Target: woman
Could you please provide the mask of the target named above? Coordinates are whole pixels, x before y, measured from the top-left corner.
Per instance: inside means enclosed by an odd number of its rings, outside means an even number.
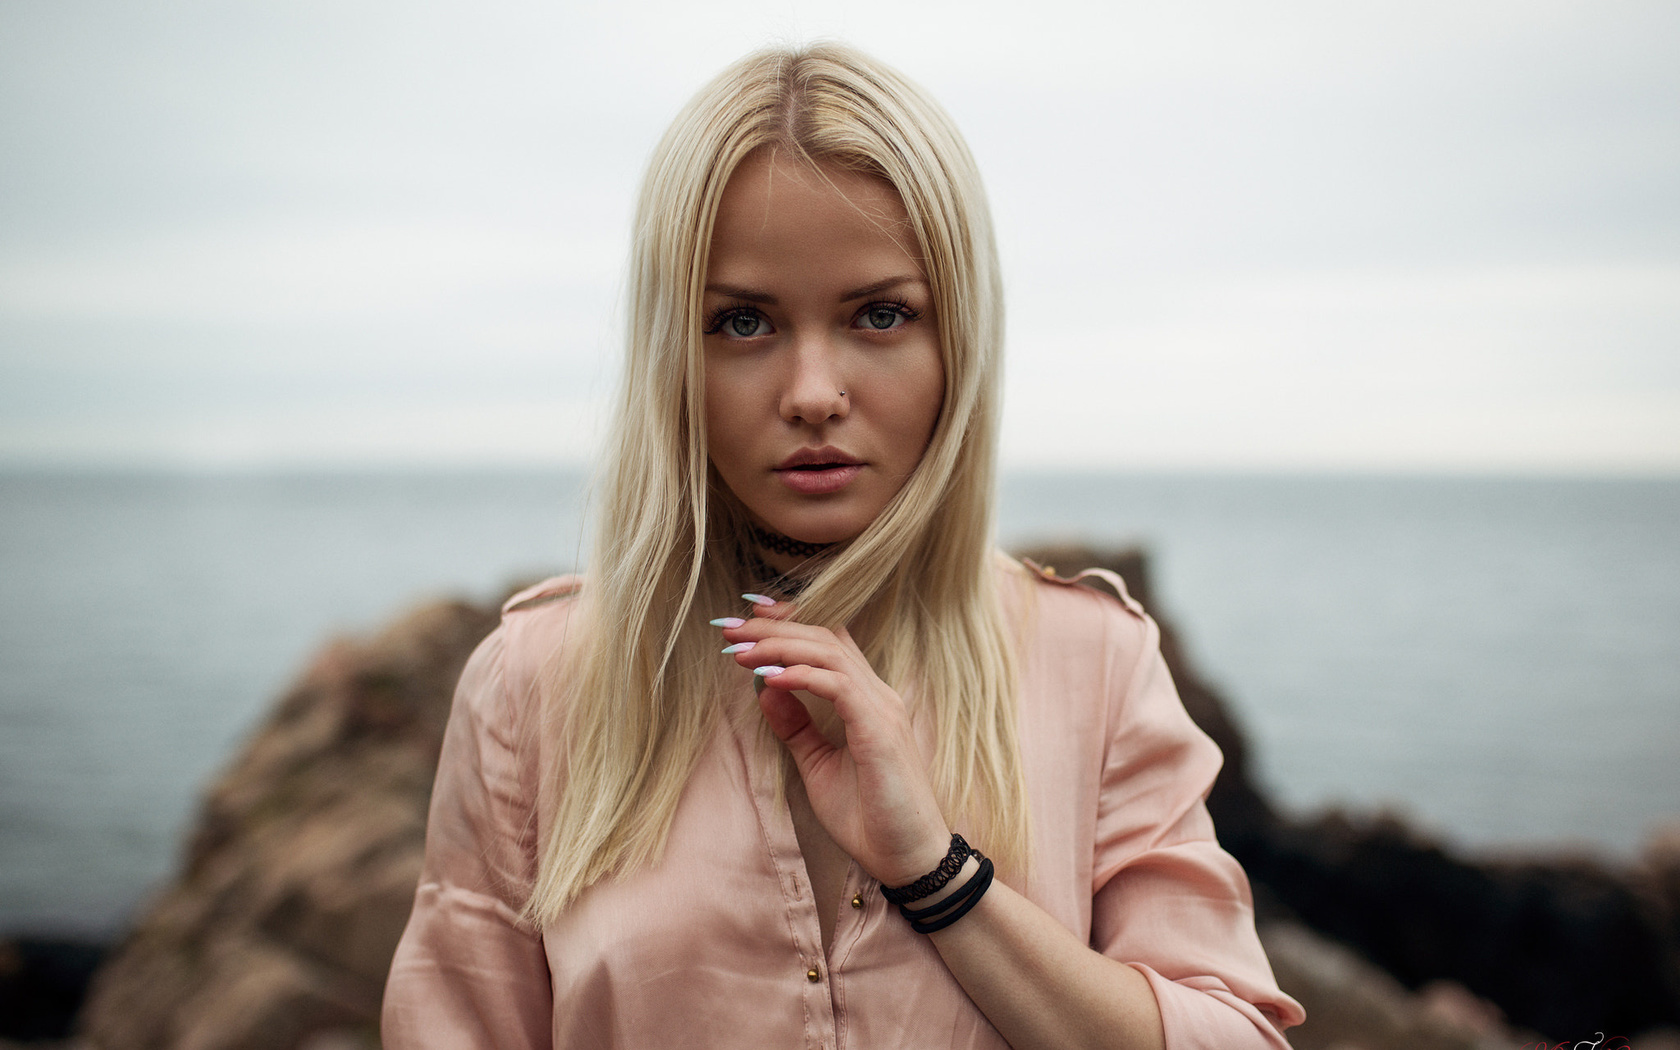
[[[1246,879],[1215,843],[1202,801],[1220,762],[1217,749],[1188,722],[1159,657],[1156,629],[1137,607],[1026,569],[990,547],[1003,308],[992,236],[977,172],[949,118],[898,74],[845,47],[754,54],[723,73],[688,105],[657,148],[638,204],[627,362],[587,581],[556,579],[515,597],[463,673],[434,788],[424,876],[386,991],[386,1046],[1278,1047],[1300,1008],[1277,989],[1255,936]]]

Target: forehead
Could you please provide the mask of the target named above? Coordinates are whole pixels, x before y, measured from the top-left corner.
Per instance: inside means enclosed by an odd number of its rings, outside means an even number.
[[[748,156],[734,171],[722,194],[712,234],[710,261],[711,267],[782,267],[795,257],[824,253],[836,265],[848,259],[859,264],[909,266],[916,274],[926,276],[906,209],[896,189],[884,179],[830,162],[812,163],[789,156],[786,152],[763,148]]]

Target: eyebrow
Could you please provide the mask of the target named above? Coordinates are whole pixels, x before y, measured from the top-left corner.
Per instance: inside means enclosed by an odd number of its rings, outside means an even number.
[[[918,275],[895,275],[847,292],[842,295],[840,301],[845,302],[868,297],[904,284],[925,282],[925,278]],[[776,297],[767,293],[748,288],[721,284],[710,283],[704,288],[707,292],[767,305],[779,305]]]

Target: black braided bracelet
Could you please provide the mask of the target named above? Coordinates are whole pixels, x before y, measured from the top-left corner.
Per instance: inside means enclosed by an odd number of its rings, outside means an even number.
[[[913,931],[922,934],[930,934],[948,927],[966,915],[979,901],[993,881],[994,869],[991,860],[976,851],[972,854],[980,859],[979,869],[965,884],[946,898],[926,908],[912,909],[903,905],[899,906],[900,913],[909,921]]]
[[[933,871],[910,884],[894,888],[882,885],[881,892],[890,903],[902,906],[927,897],[940,890],[957,875],[970,853],[974,852],[959,834],[953,833],[948,851],[945,857]]]

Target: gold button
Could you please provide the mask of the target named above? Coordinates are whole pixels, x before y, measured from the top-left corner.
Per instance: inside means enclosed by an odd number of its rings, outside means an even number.
[[[817,968],[813,967],[807,971],[806,977],[808,981],[812,983],[817,983],[820,979],[820,974]]]
[[[862,893],[855,894],[851,901],[851,906],[855,909],[861,909],[864,905],[861,894]]]

